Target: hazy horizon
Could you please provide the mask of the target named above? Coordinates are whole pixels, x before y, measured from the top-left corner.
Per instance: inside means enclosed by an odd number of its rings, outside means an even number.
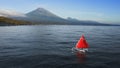
[[[10,9],[25,13],[29,12],[35,9],[40,7],[43,8],[44,8],[61,17],[64,18],[70,17],[75,18],[81,20],[91,20],[101,22],[116,24],[120,24],[120,13],[119,15],[120,10],[119,5],[120,1],[118,0],[11,0],[13,1],[6,0],[2,0],[0,3],[0,9]]]

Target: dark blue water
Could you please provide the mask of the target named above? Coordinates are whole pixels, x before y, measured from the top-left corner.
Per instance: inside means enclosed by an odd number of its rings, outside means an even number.
[[[41,25],[39,26],[8,26],[0,27],[0,68],[120,68],[120,27],[118,26],[80,26],[60,25]],[[82,34],[84,34],[90,46],[89,51],[89,52],[85,54],[77,53],[71,51],[71,48],[75,46],[76,43],[79,39]]]

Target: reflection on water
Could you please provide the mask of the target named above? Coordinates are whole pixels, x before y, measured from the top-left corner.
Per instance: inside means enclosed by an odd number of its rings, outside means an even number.
[[[76,52],[76,56],[78,60],[78,62],[83,63],[87,62],[86,61],[86,53],[81,52],[77,51],[79,52]]]

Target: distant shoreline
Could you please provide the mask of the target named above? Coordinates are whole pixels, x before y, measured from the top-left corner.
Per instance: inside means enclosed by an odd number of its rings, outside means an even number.
[[[48,22],[35,22],[37,23],[27,21],[19,20],[17,20],[9,18],[4,17],[0,17],[0,26],[15,26],[28,25],[74,25],[87,26],[120,26],[120,25],[114,24],[76,24],[66,23],[62,23]]]

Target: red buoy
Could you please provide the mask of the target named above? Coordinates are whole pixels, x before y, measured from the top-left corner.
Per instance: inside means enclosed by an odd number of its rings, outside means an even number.
[[[83,34],[80,39],[77,43],[75,48],[88,48],[89,46]]]

